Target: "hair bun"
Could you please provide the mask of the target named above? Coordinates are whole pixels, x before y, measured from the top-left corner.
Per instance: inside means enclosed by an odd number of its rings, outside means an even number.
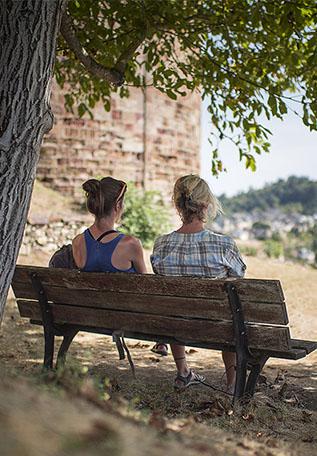
[[[82,186],[83,189],[86,193],[91,194],[95,194],[99,192],[100,190],[100,181],[96,179],[88,179]]]

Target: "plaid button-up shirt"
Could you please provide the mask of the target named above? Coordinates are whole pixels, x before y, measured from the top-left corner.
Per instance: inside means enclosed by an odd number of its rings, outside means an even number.
[[[185,275],[223,278],[228,277],[243,277],[245,272],[246,266],[234,241],[230,237],[214,233],[209,230],[205,230],[195,233],[187,234],[176,232],[161,236],[156,239],[151,257],[151,262],[153,270],[156,274],[181,276]]]

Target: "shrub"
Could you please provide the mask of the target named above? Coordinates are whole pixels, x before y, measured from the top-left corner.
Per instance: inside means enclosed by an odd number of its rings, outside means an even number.
[[[281,242],[282,241],[282,237],[280,233],[278,231],[274,231],[272,234],[271,239],[277,242]]]
[[[250,256],[257,256],[258,251],[257,251],[256,247],[248,246],[242,246],[240,247],[240,251],[243,255]]]
[[[280,242],[270,239],[271,240],[266,240],[264,243],[264,251],[268,257],[273,258],[278,258],[282,256],[283,256],[284,252],[283,246]]]
[[[170,226],[170,214],[159,192],[157,191],[144,191],[137,188],[133,183],[128,183],[128,190],[124,199],[125,207],[120,228],[122,232],[132,235],[140,239],[145,248],[150,248],[154,242],[155,238],[169,230]]]

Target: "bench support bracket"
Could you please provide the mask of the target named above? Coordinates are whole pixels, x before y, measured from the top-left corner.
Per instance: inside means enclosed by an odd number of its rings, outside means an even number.
[[[250,371],[249,375],[245,389],[245,393],[248,397],[252,397],[254,394],[257,381],[260,374],[266,362],[269,358],[269,356],[264,354],[256,358],[254,358],[250,360],[249,359]]]
[[[233,401],[240,398],[244,395],[246,382],[247,370],[247,366],[249,355],[247,335],[246,330],[242,306],[235,286],[233,283],[229,283],[226,288],[233,318],[234,336],[235,341],[237,362],[236,371],[236,381]]]
[[[70,328],[68,330],[64,330],[63,336],[63,340],[61,344],[58,352],[56,364],[56,368],[58,368],[62,366],[64,366],[66,359],[66,355],[69,348],[74,338],[77,334],[78,333],[78,329]]]
[[[255,355],[250,352],[248,345],[248,340],[242,306],[234,283],[229,283],[226,288],[232,312],[234,331],[234,337],[235,341],[237,362],[236,371],[236,382],[233,402],[245,396],[252,397],[254,393],[257,381],[260,373],[269,356],[262,354]],[[247,377],[247,366],[251,369],[248,379]]]

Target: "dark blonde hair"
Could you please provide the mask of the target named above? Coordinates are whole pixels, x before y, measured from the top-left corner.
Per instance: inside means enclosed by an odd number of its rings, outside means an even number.
[[[205,180],[198,175],[187,175],[180,178],[175,182],[173,197],[174,203],[184,223],[191,223],[195,217],[206,223],[207,212],[211,219],[215,218],[217,214],[222,212],[221,204],[215,196],[214,196]]]
[[[82,187],[86,194],[87,202],[86,202],[88,211],[95,215],[97,219],[99,219],[110,215],[112,210],[118,202],[122,202],[127,186],[125,182],[111,177],[105,177],[100,180],[94,179],[90,179],[85,182]]]

